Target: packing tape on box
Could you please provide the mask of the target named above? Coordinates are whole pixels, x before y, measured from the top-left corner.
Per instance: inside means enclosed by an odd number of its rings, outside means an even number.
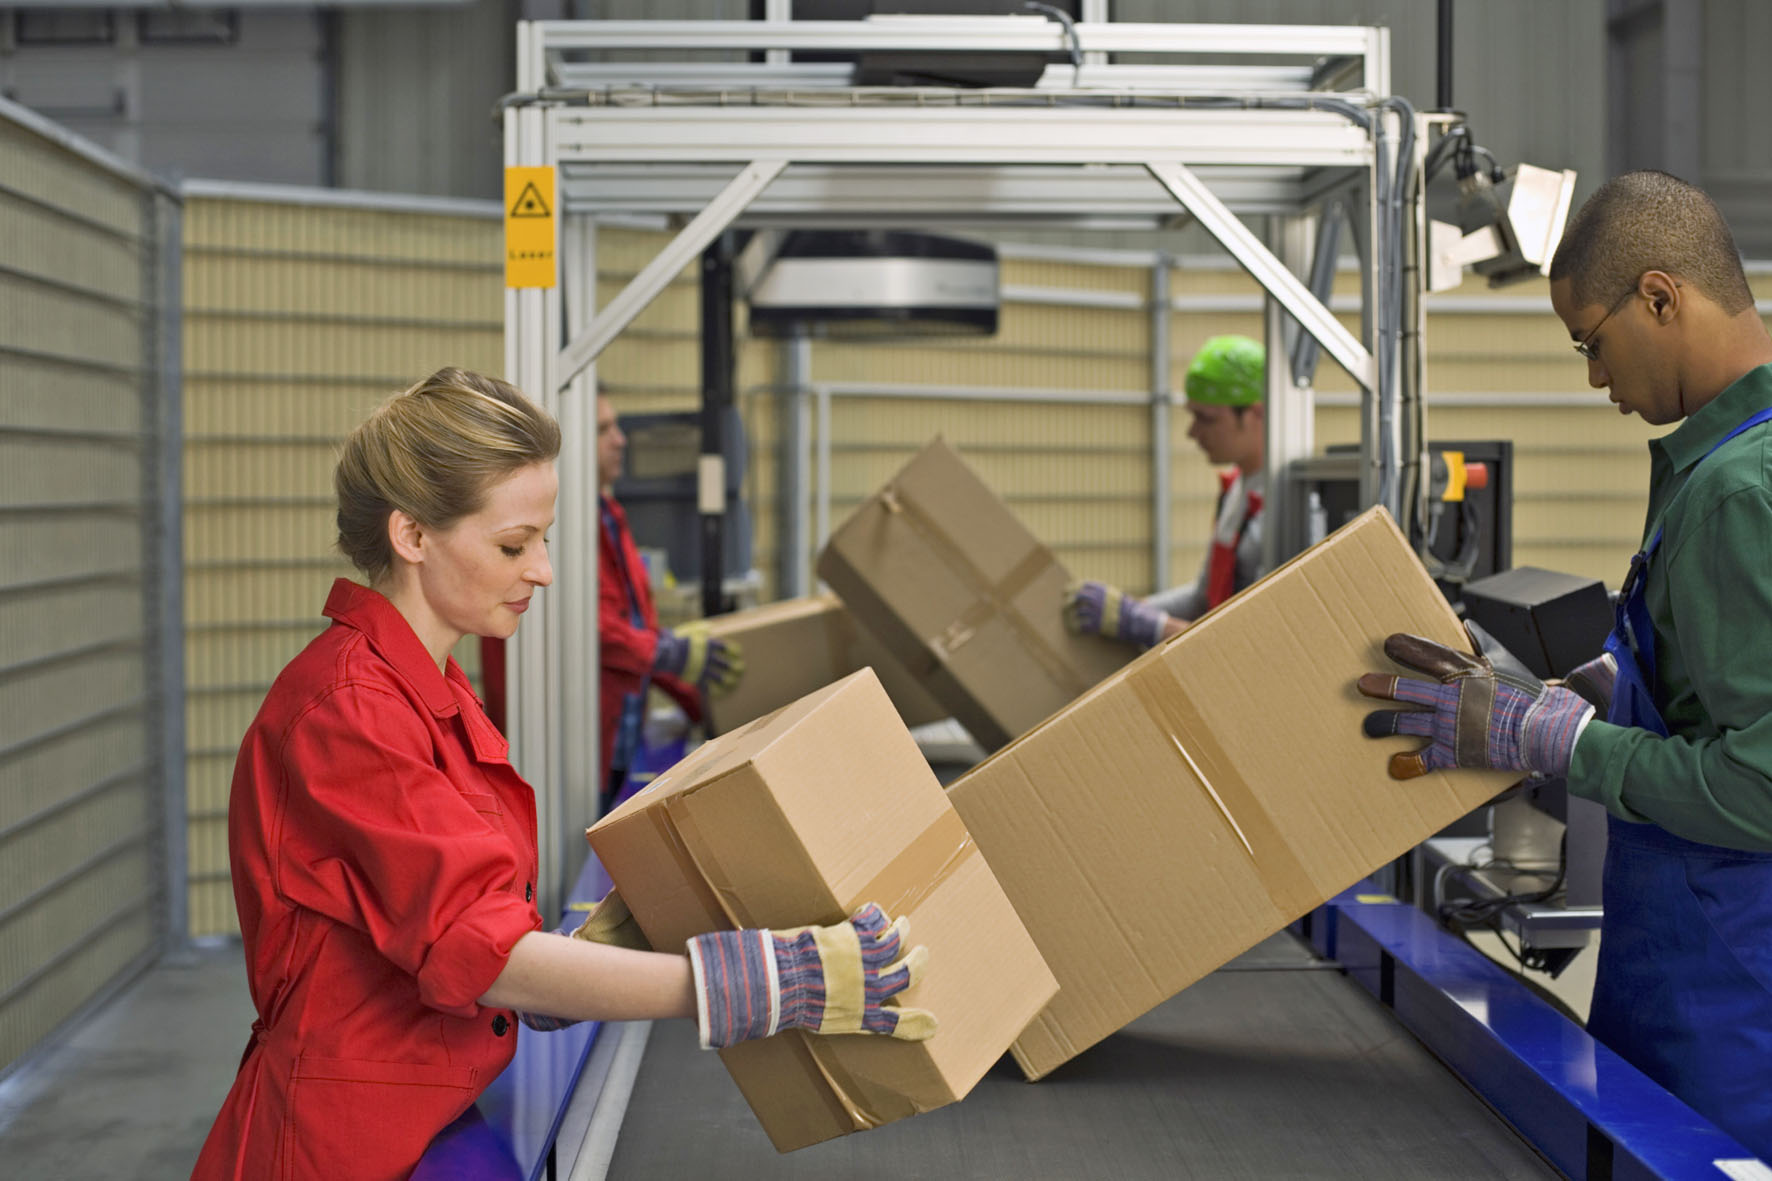
[[[943,663],[970,639],[978,626],[994,615],[1003,618],[1052,680],[1073,699],[1090,688],[1091,682],[1073,669],[1058,650],[1013,605],[1013,598],[1056,562],[1050,551],[1037,545],[1001,579],[993,582],[962,547],[953,541],[934,518],[890,483],[878,494],[885,511],[903,518],[947,567],[958,574],[975,596],[975,602],[936,636],[926,638],[926,644]]]
[[[1278,912],[1288,921],[1311,910],[1321,900],[1307,873],[1250,786],[1239,773],[1181,683],[1160,659],[1129,674],[1126,680],[1151,720],[1171,741],[1189,776],[1195,778],[1260,871],[1264,889]],[[1301,766],[1300,774],[1308,774],[1308,767]]]
[[[893,920],[917,908],[979,852],[957,811],[944,807],[938,817],[910,842],[847,904],[850,912],[868,902],[878,903]],[[761,920],[745,912],[729,885],[724,887],[710,878],[726,876],[711,868],[719,862],[678,799],[648,811],[688,886],[709,910],[710,916],[722,915],[734,928],[757,927]],[[821,1045],[818,1036],[794,1033],[800,1040],[807,1058],[828,1086],[831,1101],[848,1116],[857,1130],[869,1129],[914,1113],[913,1106],[885,1114],[858,1097],[873,1089],[865,1086],[837,1060],[834,1046]],[[891,880],[901,876],[904,884],[892,887]],[[909,1104],[902,1096],[890,1096],[893,1101]],[[909,943],[917,945],[914,928]]]
[[[875,901],[892,919],[911,912],[925,901],[970,858],[977,854],[977,847],[957,812],[949,806],[925,831],[907,845],[855,897],[853,907]],[[904,883],[894,888],[893,881]]]

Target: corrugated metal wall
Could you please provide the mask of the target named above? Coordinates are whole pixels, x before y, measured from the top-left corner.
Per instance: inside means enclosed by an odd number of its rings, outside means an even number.
[[[152,186],[9,103],[0,102],[0,1072],[84,1005],[159,951],[167,926],[162,628],[158,626],[167,564],[157,488],[168,454],[160,433],[176,407],[177,387],[163,380],[162,219],[176,227],[175,204]]]
[[[188,190],[185,236],[185,494],[190,923],[194,936],[237,930],[228,874],[225,821],[230,776],[239,741],[276,673],[325,623],[319,612],[333,578],[352,573],[336,549],[331,475],[340,439],[379,401],[445,364],[498,374],[503,369],[502,228],[495,206],[377,200],[323,192],[270,194],[197,186]],[[477,671],[477,649],[470,641],[456,656]]]

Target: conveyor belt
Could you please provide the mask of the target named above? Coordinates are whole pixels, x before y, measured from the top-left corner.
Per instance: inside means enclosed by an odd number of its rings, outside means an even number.
[[[1036,1084],[1027,1084],[1009,1058],[1000,1062],[963,1102],[916,1118],[783,1155],[776,1154],[715,1055],[698,1051],[691,1022],[655,1023],[607,1173],[618,1181],[687,1177],[847,1179],[978,1179],[1374,1177],[1495,1178],[1556,1177],[1556,1172],[1359,987],[1288,934],[1277,935]]]

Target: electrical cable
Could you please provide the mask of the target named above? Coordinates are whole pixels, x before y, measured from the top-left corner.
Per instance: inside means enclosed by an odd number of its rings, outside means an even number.
[[[1024,0],[1023,10],[1038,13],[1058,22],[1062,26],[1070,47],[1070,54],[1074,72],[1072,85],[1080,87],[1081,72],[1083,60],[1079,36],[1075,27],[1075,21],[1069,13],[1049,3],[1043,3],[1038,0]]]

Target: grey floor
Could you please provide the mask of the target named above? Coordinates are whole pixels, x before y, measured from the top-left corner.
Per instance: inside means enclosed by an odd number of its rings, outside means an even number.
[[[935,1178],[1371,1176],[1407,1160],[1414,1175],[1488,1179],[1552,1175],[1540,1159],[1349,981],[1279,935],[1033,1088],[1005,1061],[964,1104],[869,1134],[779,1157],[771,1149],[713,1056],[694,1052],[691,1031],[657,1026],[615,1149],[611,1177],[725,1176]],[[230,1083],[253,1016],[237,944],[167,956],[80,1026],[40,1052],[0,1085],[0,1172],[7,1177],[105,1181],[186,1177]]]
[[[248,1036],[253,1015],[238,943],[167,955],[81,1025],[38,1052],[0,1085],[0,1174],[10,1177],[67,1181],[122,1181],[188,1177],[209,1127],[227,1091]]]

